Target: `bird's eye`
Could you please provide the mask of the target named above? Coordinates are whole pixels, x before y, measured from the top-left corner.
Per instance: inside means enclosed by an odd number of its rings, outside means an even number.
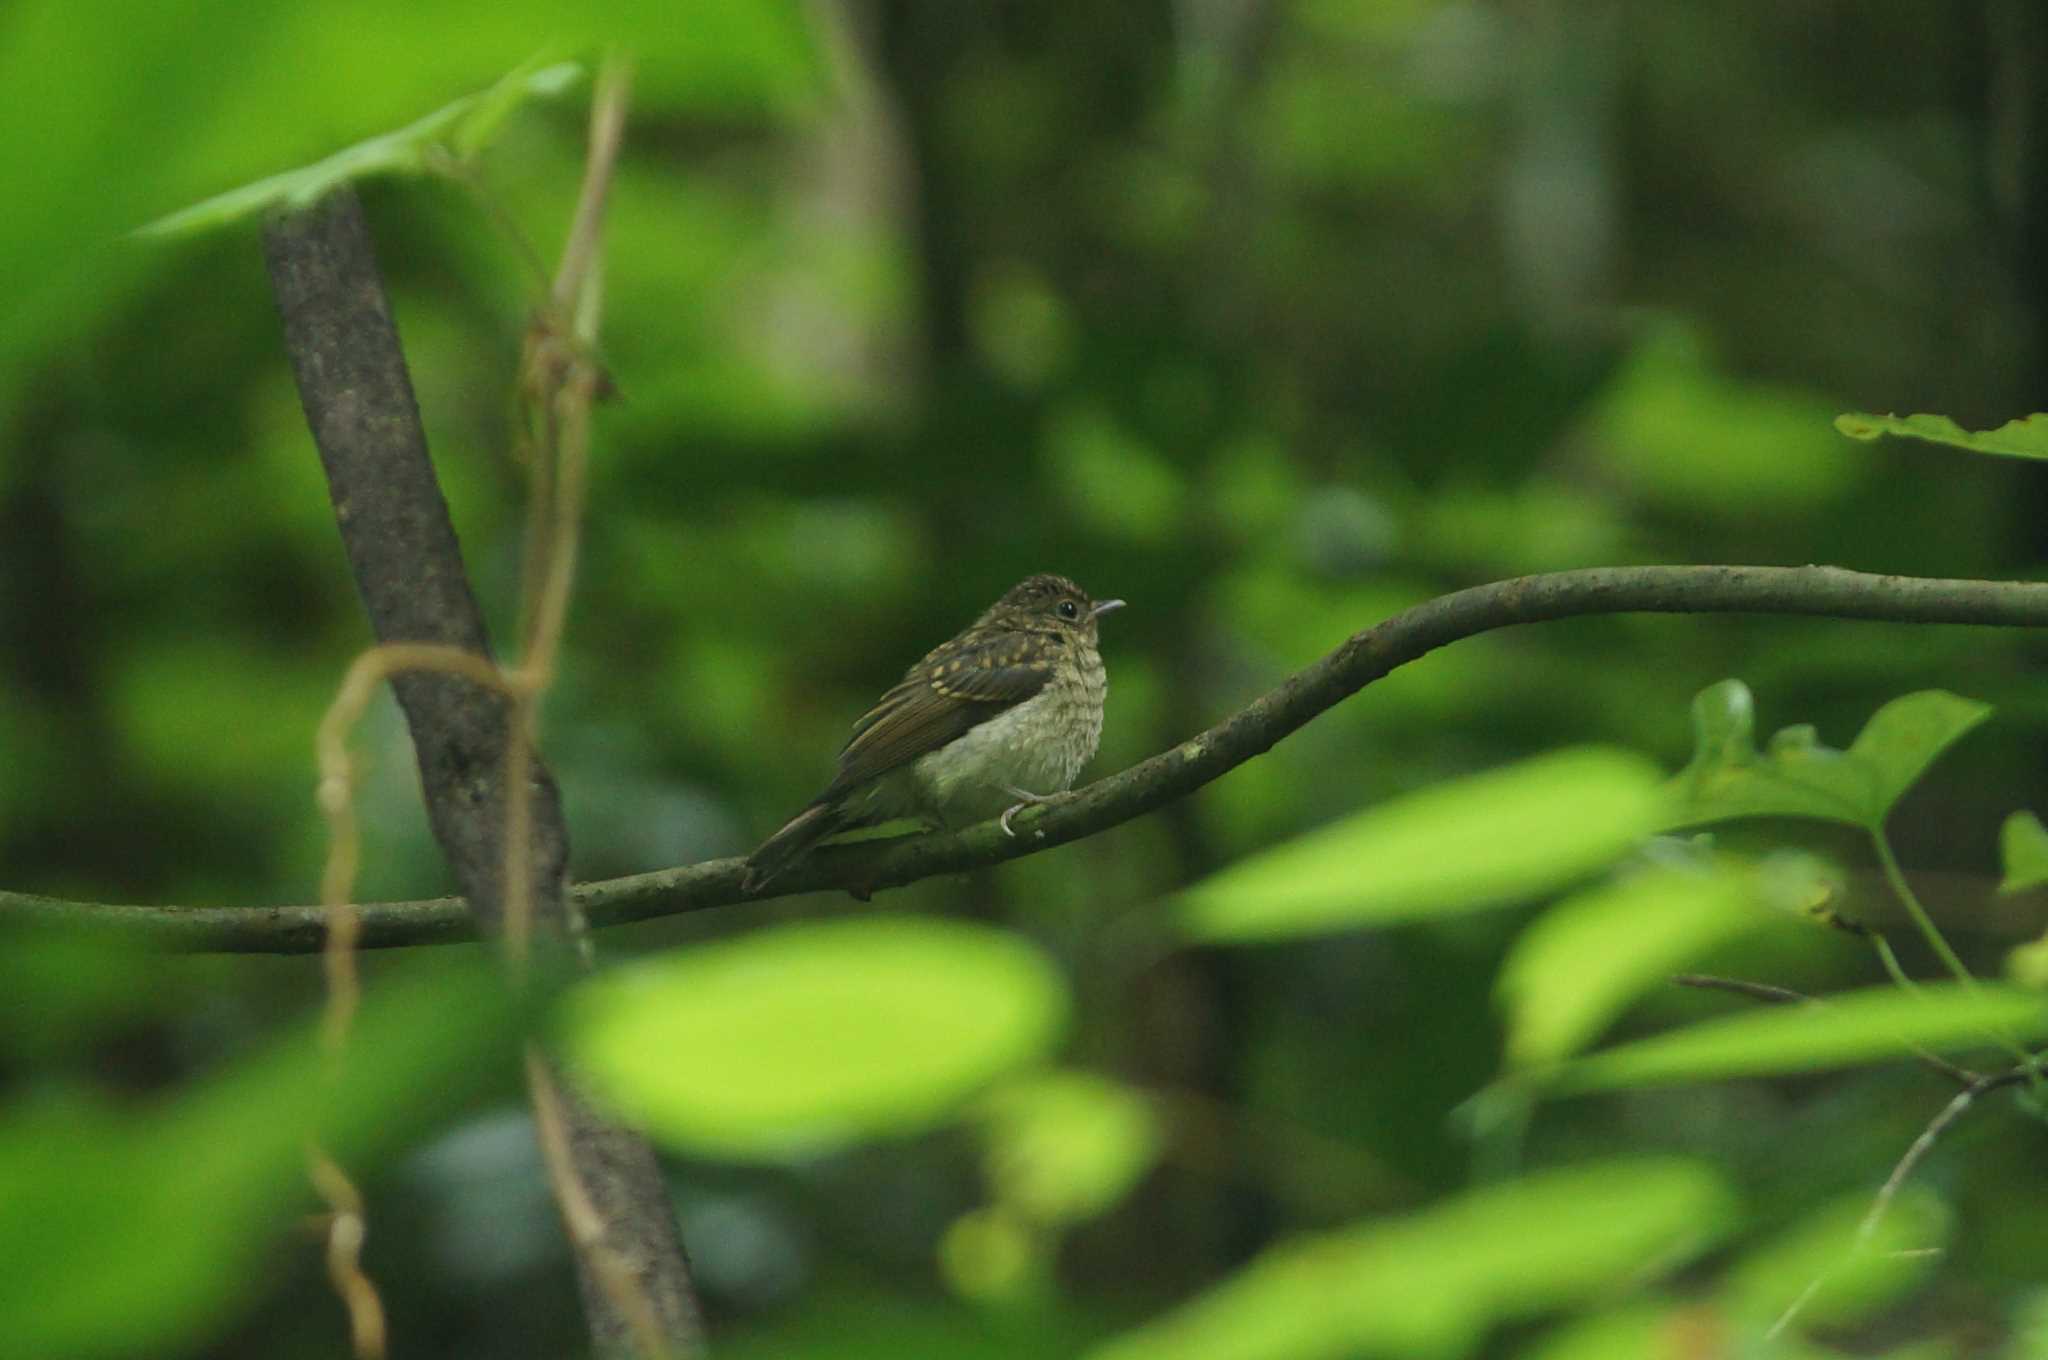
[[[1057,607],[1058,613],[1064,618],[1071,620],[1078,618],[1079,610],[1077,604],[1071,600],[1062,600]]]

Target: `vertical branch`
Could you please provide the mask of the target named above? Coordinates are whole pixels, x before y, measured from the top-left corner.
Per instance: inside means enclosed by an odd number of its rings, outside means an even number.
[[[485,630],[429,456],[411,385],[358,198],[346,187],[308,209],[282,217],[265,228],[266,259],[300,396],[327,478],[351,571],[379,643],[426,643],[488,658]],[[702,1338],[696,1303],[660,1169],[644,1139],[601,1118],[564,1086],[559,1103],[560,1141],[604,1250],[576,1255],[595,1350],[606,1357],[644,1354],[644,1316],[656,1319],[661,1349],[671,1355],[697,1354]],[[507,899],[507,768],[519,742],[513,685],[500,689],[439,667],[396,674],[391,679],[413,738],[430,823],[473,913],[487,931],[502,930]],[[523,750],[518,791],[530,810],[517,878],[538,932],[563,943],[575,930],[566,895],[567,835],[556,788],[545,767]],[[630,1287],[632,1307],[617,1301],[621,1282]],[[603,1272],[594,1261],[621,1263]]]

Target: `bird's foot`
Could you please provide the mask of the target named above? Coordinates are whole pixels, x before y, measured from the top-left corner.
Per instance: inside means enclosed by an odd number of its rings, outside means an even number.
[[[1003,811],[998,820],[999,826],[1006,835],[1015,838],[1016,833],[1011,824],[1011,818],[1026,807],[1051,801],[1058,795],[1054,794],[1038,794],[1017,787],[1005,785],[1003,791],[1020,800]]]

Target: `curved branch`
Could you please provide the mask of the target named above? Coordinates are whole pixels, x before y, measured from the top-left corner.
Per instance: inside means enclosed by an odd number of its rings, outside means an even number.
[[[592,926],[612,925],[740,902],[837,888],[860,894],[1006,861],[1100,832],[1185,796],[1253,757],[1390,671],[1453,641],[1504,627],[1589,615],[1641,612],[1801,615],[1904,623],[2048,628],[2048,584],[1900,577],[1818,566],[1642,566],[1579,570],[1525,577],[1466,589],[1425,602],[1362,631],[1258,700],[1208,730],[1128,769],[1018,814],[1012,839],[991,822],[950,833],[829,847],[777,877],[769,892],[742,891],[743,860],[732,858],[580,885],[573,894]],[[90,904],[0,891],[0,917],[98,924],[181,950],[280,953],[312,952],[321,940],[322,914],[318,907],[202,908]],[[431,944],[475,938],[459,898],[363,905],[361,947]]]

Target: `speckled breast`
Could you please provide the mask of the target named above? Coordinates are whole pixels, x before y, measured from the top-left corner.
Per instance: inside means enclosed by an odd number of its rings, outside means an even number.
[[[1067,789],[1098,747],[1106,697],[1106,674],[1098,651],[1085,647],[1075,658],[1076,665],[1056,667],[1052,681],[1038,694],[975,728],[946,746],[919,759],[914,768],[923,803],[948,824],[957,826],[996,815],[1017,801],[1010,788],[1045,794]]]

